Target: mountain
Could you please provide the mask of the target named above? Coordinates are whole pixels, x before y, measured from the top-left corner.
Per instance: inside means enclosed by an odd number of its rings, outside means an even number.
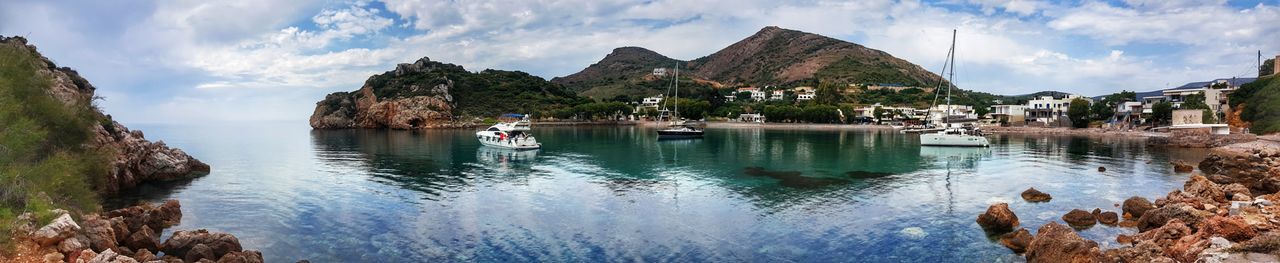
[[[766,85],[771,84],[787,84],[816,78],[841,83],[895,83],[915,86],[938,82],[939,77],[919,66],[893,56],[885,52],[856,44],[820,35],[770,26],[762,29],[757,33],[708,56],[691,61],[689,67],[694,70],[694,75],[730,84]]]
[[[838,83],[892,83],[910,85],[935,85],[940,77],[921,67],[883,52],[856,44],[820,35],[770,26],[740,41],[709,55],[687,62],[688,72],[681,70],[682,76],[687,76],[690,82],[715,87],[745,85],[753,86],[794,84],[799,83],[812,84],[813,79]],[[625,47],[616,49],[599,62],[591,65],[580,72],[551,80],[566,86],[582,95],[600,99],[607,99],[615,95],[632,95],[662,92],[666,84],[651,75],[653,68],[671,67],[671,63],[678,61],[649,50],[637,47]]]
[[[457,117],[490,117],[505,113],[537,113],[556,108],[579,104],[585,100],[562,86],[524,72],[487,69],[479,72],[471,72],[458,65],[434,61],[424,57],[413,63],[401,63],[393,70],[371,76],[360,89],[350,92],[338,92],[330,94],[318,103],[309,121],[313,128],[379,128],[408,129],[463,126],[466,122]]]

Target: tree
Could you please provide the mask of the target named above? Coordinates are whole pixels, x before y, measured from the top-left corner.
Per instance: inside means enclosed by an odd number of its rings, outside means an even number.
[[[1181,109],[1210,109],[1206,102],[1205,96],[1202,92],[1194,94],[1185,96],[1183,102],[1179,107]]]
[[[1275,59],[1266,59],[1259,69],[1259,73],[1258,76],[1260,77],[1272,75],[1274,71],[1275,63]]]
[[[1088,127],[1090,111],[1090,103],[1086,100],[1079,98],[1072,100],[1068,109],[1068,117],[1071,121],[1073,127],[1078,128],[1084,128]]]
[[[751,97],[752,93],[748,91],[744,91],[740,92],[736,92],[735,97],[736,101],[743,102],[745,102],[751,100]]]
[[[1172,118],[1172,103],[1163,101],[1157,103],[1152,106],[1152,110],[1151,121],[1153,125],[1160,125],[1169,122]]]
[[[1109,118],[1115,113],[1115,109],[1124,102],[1131,101],[1136,101],[1136,93],[1132,91],[1123,91],[1105,96],[1097,103],[1091,106],[1092,119],[1097,120],[1104,120]]]
[[[872,114],[875,119],[876,122],[877,120],[877,124],[881,123],[881,118],[885,115],[886,111],[882,107],[876,106],[873,110]]]
[[[819,104],[830,105],[835,105],[840,103],[844,101],[843,94],[841,94],[837,88],[830,84],[830,82],[820,82],[818,87],[815,91],[815,99]]]

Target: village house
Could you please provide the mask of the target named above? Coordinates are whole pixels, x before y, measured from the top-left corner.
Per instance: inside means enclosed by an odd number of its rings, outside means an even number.
[[[1025,111],[1026,123],[1031,124],[1049,126],[1069,126],[1070,122],[1067,116],[1068,109],[1072,100],[1081,99],[1092,102],[1092,99],[1074,94],[1069,94],[1062,98],[1057,98],[1054,96],[1041,96],[1028,101]]]
[[[802,86],[791,89],[797,95],[796,100],[811,100],[815,98],[816,93],[814,87],[805,86]]]
[[[1006,105],[994,105],[990,107],[989,117],[999,123],[1014,125],[1020,125],[1024,124],[1026,115],[1025,111],[1027,107],[1026,105]]]
[[[1191,82],[1175,88],[1164,90],[1162,95],[1177,108],[1181,108],[1181,104],[1185,102],[1186,97],[1197,94],[1203,94],[1204,102],[1215,114],[1220,115],[1229,109],[1227,98],[1229,94],[1238,89],[1241,85],[1253,82],[1257,78],[1223,78],[1210,81],[1196,82]]]
[[[737,89],[734,97],[736,97],[736,93],[747,92],[751,93],[751,99],[755,101],[762,101],[766,99],[765,92],[760,90],[759,88],[753,87],[745,87]]]

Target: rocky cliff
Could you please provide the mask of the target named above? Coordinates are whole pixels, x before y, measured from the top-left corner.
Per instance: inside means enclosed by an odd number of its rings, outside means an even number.
[[[317,103],[310,121],[311,127],[319,129],[362,128],[414,129],[468,126],[470,121],[462,117],[492,117],[504,113],[538,113],[549,109],[581,102],[580,98],[562,86],[519,71],[486,70],[478,72],[471,72],[458,65],[432,61],[425,57],[413,63],[399,64],[394,70],[372,76],[355,92],[333,92]]]
[[[123,189],[127,189],[148,181],[170,180],[208,173],[209,166],[176,148],[168,147],[163,141],[153,142],[146,139],[141,131],[132,131],[91,106],[95,97],[94,93],[96,88],[74,70],[66,67],[60,67],[39,53],[35,46],[27,44],[26,38],[18,37],[0,37],[0,48],[17,52],[9,54],[19,54],[36,58],[33,62],[36,74],[48,81],[47,93],[67,108],[79,108],[90,107],[85,111],[87,118],[96,121],[86,127],[65,127],[69,129],[88,129],[89,136],[86,141],[84,147],[106,153],[109,164],[104,179],[91,186],[104,195],[112,195]]]

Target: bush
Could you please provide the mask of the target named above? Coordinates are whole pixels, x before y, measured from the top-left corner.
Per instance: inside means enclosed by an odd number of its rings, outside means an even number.
[[[61,208],[77,213],[96,210],[98,197],[92,188],[108,173],[104,154],[82,146],[91,136],[89,128],[93,125],[110,125],[110,121],[93,109],[90,101],[83,101],[68,107],[45,92],[52,83],[44,74],[37,74],[39,58],[22,46],[3,44],[0,48],[0,125],[0,165],[0,231],[8,231],[16,215],[26,212],[36,212],[41,219],[48,219],[47,210]],[[5,237],[0,243],[9,242]]]

